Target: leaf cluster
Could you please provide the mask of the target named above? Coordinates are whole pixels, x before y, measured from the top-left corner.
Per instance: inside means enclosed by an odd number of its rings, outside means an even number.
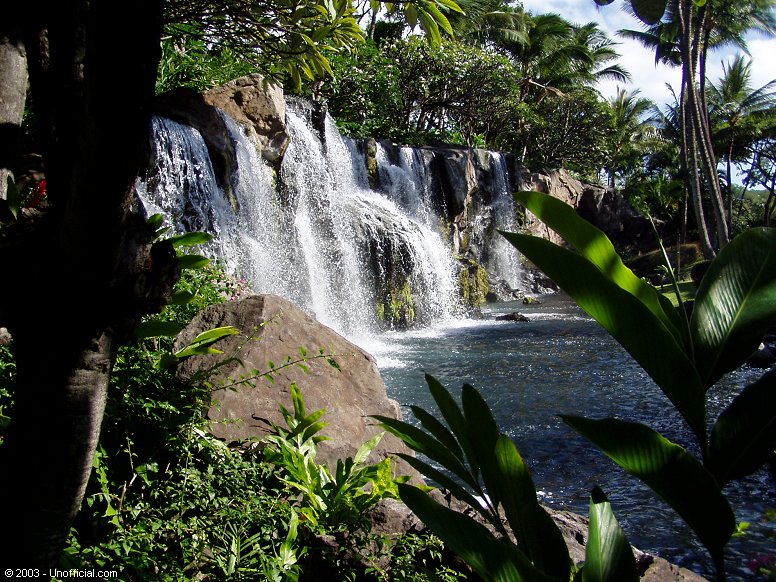
[[[700,459],[647,426],[615,419],[590,419],[564,415],[563,420],[592,442],[629,473],[644,481],[686,521],[709,551],[720,575],[724,576],[723,550],[735,530],[734,514],[722,490],[731,481],[754,473],[770,458],[776,447],[776,401],[773,397],[776,373],[770,372],[743,389],[707,430],[706,399],[709,391],[723,375],[741,366],[758,346],[766,331],[776,323],[776,230],[765,228],[750,229],[737,237],[720,252],[701,281],[690,314],[677,289],[678,311],[662,294],[625,267],[606,235],[579,217],[571,207],[550,196],[534,192],[516,193],[516,200],[564,238],[571,248],[558,246],[546,240],[518,233],[502,233],[526,258],[535,264],[602,326],[634,357],[680,413],[697,441]]]
[[[410,407],[420,426],[381,416],[375,417],[383,426],[428,460],[407,455],[401,457],[426,476],[443,487],[477,514],[477,518],[441,505],[421,488],[404,484],[399,486],[400,497],[450,548],[463,558],[482,579],[496,581],[519,580],[568,580],[579,575],[582,580],[636,580],[637,576],[633,553],[614,516],[603,492],[597,489],[591,494],[589,531],[585,565],[581,570],[571,563],[563,535],[547,511],[540,505],[529,470],[513,442],[508,436],[500,432],[489,407],[474,387],[464,384],[462,391],[460,408],[449,392],[432,376],[426,375],[427,384],[441,415],[441,420],[418,406]]]

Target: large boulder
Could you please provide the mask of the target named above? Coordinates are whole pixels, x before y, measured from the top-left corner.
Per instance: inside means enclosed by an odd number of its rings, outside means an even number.
[[[242,331],[240,335],[226,336],[213,345],[224,354],[189,357],[179,364],[176,373],[180,380],[187,381],[197,375],[214,369],[210,380],[217,386],[231,385],[244,378],[257,376],[275,366],[271,376],[260,376],[249,382],[214,391],[214,403],[208,412],[212,434],[228,442],[260,438],[267,435],[268,421],[284,425],[279,405],[294,410],[289,388],[293,382],[300,387],[308,413],[320,409],[327,410],[323,420],[329,423],[322,433],[331,438],[319,445],[319,459],[331,465],[338,459],[353,456],[358,447],[381,430],[369,416],[377,414],[397,418],[401,417],[400,408],[394,400],[388,398],[374,358],[285,299],[272,295],[253,295],[240,300],[207,307],[176,338],[176,350],[188,344],[200,333],[216,327],[233,326]],[[387,433],[373,454],[372,463],[394,452],[410,453],[404,443]],[[300,348],[306,349],[308,361],[302,366],[284,363],[301,359]],[[329,364],[326,357],[317,357],[319,350],[336,361],[338,368]],[[406,464],[400,463],[400,473],[416,475]]]
[[[203,96],[206,102],[222,110],[247,131],[249,139],[257,144],[264,159],[272,163],[281,159],[290,141],[290,137],[286,126],[286,104],[282,88],[257,74],[253,74],[239,78],[205,92]]]

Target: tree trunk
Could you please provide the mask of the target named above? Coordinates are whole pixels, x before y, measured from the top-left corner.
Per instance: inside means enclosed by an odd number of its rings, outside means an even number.
[[[55,566],[84,495],[98,441],[108,383],[118,345],[131,333],[143,314],[159,310],[168,299],[178,270],[170,243],[153,243],[154,230],[132,211],[135,178],[148,159],[151,107],[161,39],[161,0],[114,1],[46,0],[33,6],[23,20],[29,37],[44,40],[29,58],[30,87],[47,140],[44,163],[51,207],[41,216],[26,217],[5,232],[0,244],[0,259],[8,285],[0,286],[0,325],[6,326],[14,337],[12,347],[18,364],[13,418],[0,451],[0,498],[6,500],[5,529],[11,536],[0,548],[0,561],[5,567],[40,568],[44,576]],[[44,36],[34,22],[45,17]],[[33,320],[45,322],[43,326],[32,325]]]
[[[680,35],[680,47],[682,55],[682,85],[680,106],[682,137],[681,157],[684,161],[693,209],[696,220],[700,242],[704,256],[708,259],[713,258],[716,254],[710,239],[702,203],[702,187],[698,156],[698,150],[695,112],[697,108],[692,98],[696,95],[694,89],[694,65],[692,45],[693,32],[692,19],[692,0],[681,0],[678,5],[681,34]]]
[[[19,30],[7,30],[0,28],[0,77],[2,81],[0,85],[0,199],[6,199],[7,178],[12,177],[19,152],[22,135],[21,126],[24,111],[27,81],[26,54]],[[0,25],[1,27],[8,26],[7,22]]]

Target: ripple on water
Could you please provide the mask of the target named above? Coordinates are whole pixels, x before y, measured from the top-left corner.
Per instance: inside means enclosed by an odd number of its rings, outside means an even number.
[[[540,305],[502,304],[484,309],[484,320],[465,320],[458,325],[449,322],[430,330],[385,334],[386,349],[377,359],[390,396],[405,406],[414,405],[437,411],[423,378],[425,371],[437,377],[458,399],[463,382],[473,384],[487,400],[501,429],[514,440],[530,469],[545,504],[586,514],[591,489],[598,484],[607,494],[632,544],[710,577],[713,571],[705,552],[682,520],[638,480],[632,478],[563,423],[558,414],[571,413],[597,418],[612,416],[645,423],[671,440],[691,449],[692,441],[679,417],[664,395],[636,363],[602,328],[571,303],[553,299]],[[750,535],[731,541],[727,555],[730,579],[748,578],[747,563],[761,553],[774,553],[774,525],[763,520],[766,508],[776,506],[776,490],[763,470],[759,474],[725,489],[739,521],[751,521]],[[742,385],[759,377],[760,370],[742,370],[728,376],[709,393],[709,416],[715,418]],[[496,315],[516,311],[526,314],[530,322],[495,321]],[[412,421],[408,410],[404,419]]]

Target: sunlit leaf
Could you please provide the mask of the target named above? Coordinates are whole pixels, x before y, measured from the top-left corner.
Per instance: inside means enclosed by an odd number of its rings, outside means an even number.
[[[194,270],[203,268],[210,264],[210,259],[203,256],[188,254],[186,255],[182,255],[177,257],[179,265],[181,269],[192,269]]]
[[[635,581],[639,579],[635,559],[632,548],[614,515],[611,505],[603,492],[596,486],[590,497],[588,539],[585,548],[585,561],[582,573],[582,582]]]
[[[705,432],[705,404],[704,391],[697,373],[676,337],[652,311],[634,295],[618,285],[585,257],[538,237],[513,233],[502,233],[514,246],[576,301],[578,305],[607,330],[634,358],[655,381],[674,404],[697,434]]]
[[[173,246],[175,248],[185,247],[208,243],[213,239],[213,235],[205,232],[188,232],[180,235],[173,236],[167,239]]]
[[[754,228],[745,231],[724,247],[709,268],[698,289],[690,322],[695,352],[696,366],[706,387],[713,385],[723,374],[737,368],[755,351],[766,331],[776,324],[776,228]]]
[[[647,282],[638,277],[625,265],[608,237],[599,229],[578,215],[575,209],[561,200],[544,193],[529,191],[515,193],[515,199],[570,244],[583,256],[596,266],[602,273],[620,287],[641,301],[663,324],[676,338],[677,342],[683,345],[686,338],[686,325],[668,299]]]
[[[563,416],[563,421],[593,443],[626,471],[644,482],[676,511],[695,532],[714,558],[719,558],[725,545],[735,530],[735,517],[715,478],[698,460],[681,447],[669,441],[650,428],[640,424],[613,419],[593,420],[575,416]]]
[[[525,463],[511,439],[504,435],[500,435],[494,452],[498,471],[498,482],[499,496],[509,523],[518,545],[529,560],[541,571],[564,580],[569,580],[571,563],[567,547],[561,532],[551,517],[540,505],[537,499],[535,487]]]
[[[408,485],[399,485],[400,498],[452,551],[463,558],[482,579],[491,582],[512,582],[533,581],[542,582],[556,579],[545,575],[538,571],[515,546],[495,539],[486,527],[469,517],[440,505],[419,489]]]

